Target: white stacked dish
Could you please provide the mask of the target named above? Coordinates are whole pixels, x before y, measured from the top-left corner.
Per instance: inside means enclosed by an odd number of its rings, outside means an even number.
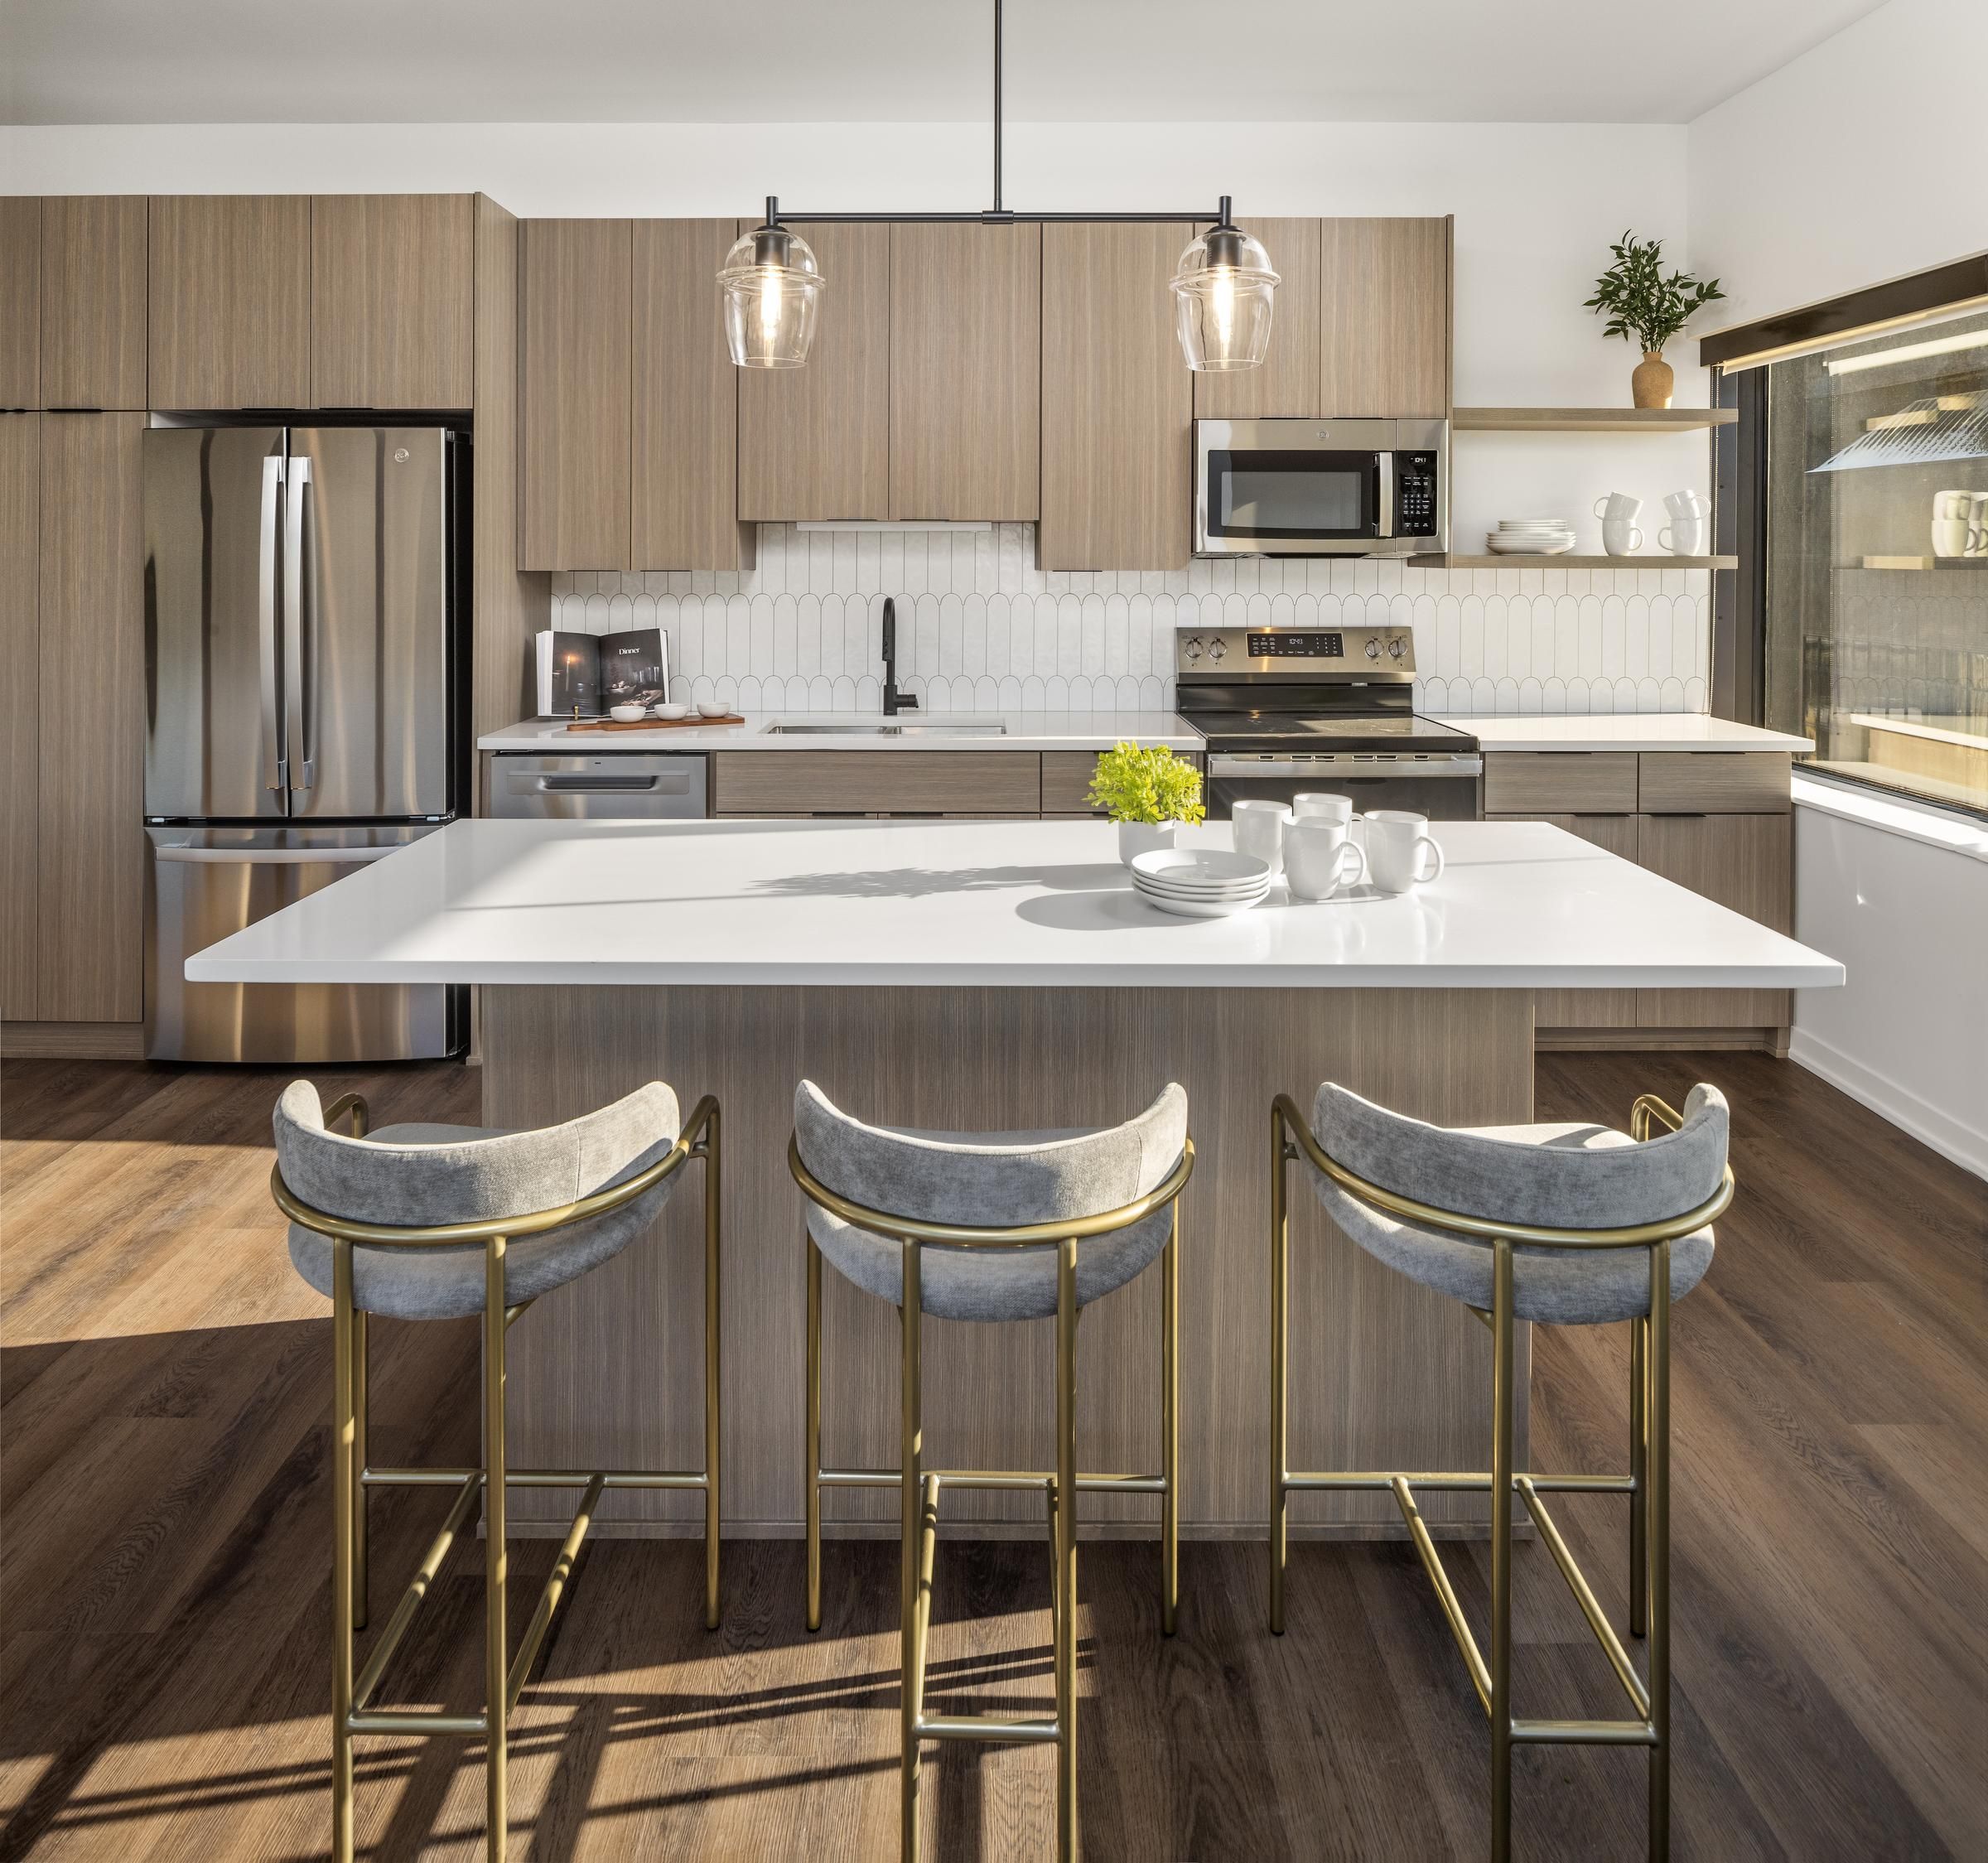
[[[1497,530],[1487,535],[1487,548],[1495,554],[1561,554],[1573,549],[1575,537],[1571,522],[1556,518],[1537,517],[1501,519]]]
[[[1208,919],[1226,917],[1255,906],[1267,895],[1272,880],[1269,863],[1256,856],[1215,849],[1162,848],[1140,854],[1130,864],[1135,892],[1158,910],[1183,917]]]

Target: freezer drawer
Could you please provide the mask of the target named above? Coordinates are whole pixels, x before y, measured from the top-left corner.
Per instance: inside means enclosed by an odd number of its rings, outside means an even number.
[[[703,755],[624,753],[560,756],[500,752],[490,757],[490,814],[501,818],[548,818],[558,819],[702,818],[707,813],[707,761]]]
[[[428,828],[198,829],[148,827],[145,930],[145,1037],[147,1058],[205,1062],[254,1062],[311,1064],[442,1056],[461,1049],[463,992],[444,987],[188,983],[183,972],[187,958],[431,832]]]

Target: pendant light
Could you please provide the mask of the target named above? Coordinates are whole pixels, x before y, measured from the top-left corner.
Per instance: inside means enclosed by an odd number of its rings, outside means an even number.
[[[733,363],[746,368],[791,369],[804,364],[813,337],[818,297],[826,282],[808,242],[779,225],[777,198],[768,197],[766,220],[734,244],[718,276],[724,294],[726,336]]]
[[[1229,196],[1221,198],[1219,223],[1185,248],[1170,287],[1176,301],[1178,336],[1189,369],[1199,372],[1233,371],[1260,366],[1267,355],[1274,312],[1275,293],[1280,280],[1262,243],[1231,224]]]

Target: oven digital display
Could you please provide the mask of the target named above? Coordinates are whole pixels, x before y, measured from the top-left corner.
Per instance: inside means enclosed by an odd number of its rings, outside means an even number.
[[[1249,658],[1301,657],[1321,659],[1344,658],[1343,636],[1339,632],[1252,633],[1247,635],[1247,650]]]

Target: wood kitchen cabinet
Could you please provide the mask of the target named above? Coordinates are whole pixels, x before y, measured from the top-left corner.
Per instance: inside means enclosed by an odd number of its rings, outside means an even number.
[[[311,405],[311,200],[304,195],[157,195],[150,200],[147,302],[149,400],[162,409],[293,408]]]
[[[1192,379],[1177,345],[1169,280],[1193,229],[1184,222],[1154,225],[1051,224],[1043,228],[1042,346],[1042,507],[1037,554],[1045,570],[1159,569],[1184,567],[1190,554],[1189,432],[1193,405]]]
[[[1634,1028],[1638,1023],[1638,990],[1597,988],[1534,991],[1534,1023],[1537,1030]],[[1627,861],[1637,862],[1640,843],[1639,821],[1635,813],[1525,813],[1493,814],[1487,811],[1486,819],[1546,822]],[[1492,765],[1489,760],[1486,773],[1489,790]],[[1503,763],[1510,752],[1496,759]]]
[[[629,553],[620,565],[635,569],[748,569],[753,567],[755,531],[737,520],[738,375],[726,341],[717,274],[741,229],[735,220],[637,220],[632,232],[631,510]]]
[[[37,196],[0,196],[0,409],[37,409],[41,406],[40,316],[42,202]]]
[[[1452,220],[1448,219],[1332,219],[1320,222],[1320,370],[1318,413],[1329,417],[1449,417],[1451,408]]]
[[[895,519],[1031,521],[1040,515],[1040,287],[1042,229],[1035,225],[906,224],[890,229],[889,430],[890,515]]]
[[[53,754],[38,756],[38,842],[36,868],[39,925],[35,1021],[80,1022],[137,1022],[142,1016],[141,960],[143,853],[142,766],[144,677],[141,464],[142,414],[46,413],[41,419],[36,663],[40,740]],[[80,735],[76,721],[86,707],[89,727]]]
[[[1790,931],[1792,915],[1792,815],[1762,813],[1744,814],[1643,815],[1640,822],[1638,861],[1644,867],[1780,932]],[[1784,990],[1676,990],[1638,991],[1638,1026],[1648,1028],[1788,1026],[1791,1016],[1790,994]]]
[[[1261,366],[1247,370],[1200,372],[1191,377],[1195,417],[1233,419],[1320,417],[1327,411],[1321,398],[1320,222],[1315,219],[1259,220],[1250,216],[1240,222],[1244,230],[1262,241],[1279,277],[1269,350]]]
[[[51,409],[143,410],[148,406],[147,350],[147,272],[149,201],[141,196],[51,196],[43,201],[41,253],[41,404]]]
[[[0,413],[0,661],[7,671],[0,685],[0,1021],[36,1019],[39,974],[39,800],[38,573],[40,521],[40,415],[31,413]]]
[[[711,757],[712,811],[714,815],[797,817],[829,815],[935,815],[1035,817],[1040,810],[1040,758],[1035,751],[720,751]]]
[[[882,520],[890,517],[891,226],[871,224],[808,225],[800,229],[815,252],[825,283],[813,342],[805,364],[795,369],[738,369],[738,516],[744,521]]]
[[[520,459],[519,568],[528,570],[618,568],[630,564],[632,223],[627,220],[527,220],[519,229]]]
[[[462,195],[320,195],[311,200],[311,406],[326,408],[467,409],[474,399],[475,200]]]

